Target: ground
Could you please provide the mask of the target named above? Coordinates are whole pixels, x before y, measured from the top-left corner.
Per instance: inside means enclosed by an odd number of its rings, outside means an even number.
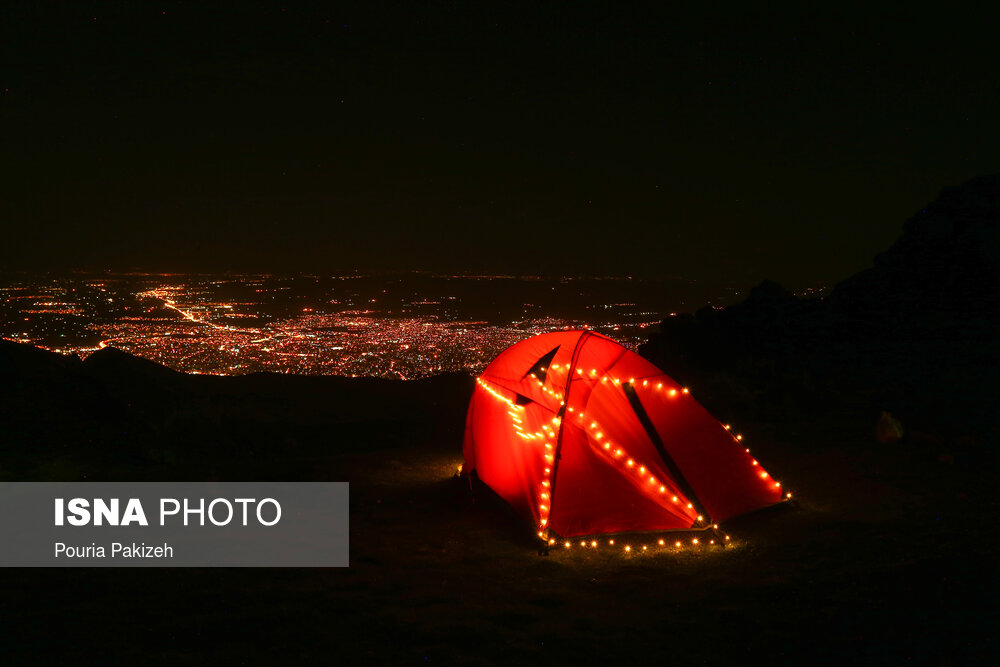
[[[170,664],[308,662],[588,663],[626,660],[705,664],[751,660],[821,664],[996,664],[996,513],[991,458],[983,455],[982,443],[956,449],[941,441],[887,445],[875,443],[866,414],[739,424],[756,457],[795,494],[798,504],[748,515],[723,525],[734,538],[728,549],[659,547],[654,540],[635,539],[631,556],[616,547],[556,549],[548,556],[537,555],[531,530],[497,501],[454,476],[461,459],[461,407],[386,447],[338,447],[336,441],[290,456],[242,457],[225,465],[221,479],[327,480],[351,482],[351,566],[345,569],[8,570],[1,573],[4,593],[0,624],[9,633],[1,649],[8,662],[37,662],[41,657],[104,662],[114,657]],[[221,467],[207,456],[203,461],[135,467],[111,461],[93,468],[94,479],[203,479]],[[67,457],[23,475],[28,479],[73,477],[82,463]]]

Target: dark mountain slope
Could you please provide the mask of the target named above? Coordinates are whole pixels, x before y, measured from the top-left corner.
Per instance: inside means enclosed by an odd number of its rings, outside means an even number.
[[[875,258],[874,266],[837,284],[827,299],[801,301],[770,281],[753,288],[746,302],[719,310],[707,308],[690,315],[667,319],[642,352],[670,373],[699,389],[697,396],[719,410],[741,406],[756,412],[784,414],[796,411],[856,411],[874,420],[881,410],[891,410],[919,428],[943,433],[982,434],[995,433],[992,414],[1000,389],[1000,349],[996,343],[1000,325],[1000,176],[987,176],[950,188],[904,223],[902,236],[886,251]]]
[[[398,446],[430,437],[437,429],[460,430],[472,379],[464,375],[445,375],[416,382],[261,374],[236,377],[185,375],[114,349],[101,350],[82,361],[16,343],[1,342],[0,355],[0,453],[5,457],[0,472],[11,474],[33,470],[38,464],[59,458],[73,460],[70,470],[118,465],[195,465],[210,469],[249,457],[289,460],[296,457],[338,455]],[[254,475],[264,474],[268,466],[258,464]]]

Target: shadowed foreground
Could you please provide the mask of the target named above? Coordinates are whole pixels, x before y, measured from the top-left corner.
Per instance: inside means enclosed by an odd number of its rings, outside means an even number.
[[[676,663],[793,659],[824,665],[851,662],[965,664],[995,661],[995,563],[993,459],[982,445],[941,453],[941,443],[876,445],[867,414],[834,414],[830,417],[738,424],[754,454],[793,490],[802,507],[767,510],[724,525],[735,541],[729,549],[661,548],[650,539],[651,551],[626,557],[616,548],[554,550],[550,557],[536,556],[532,531],[487,494],[474,495],[455,475],[471,378],[455,376],[405,383],[286,377],[200,378],[182,376],[111,351],[79,364],[7,345],[0,359],[8,390],[23,398],[68,386],[65,404],[4,413],[3,480],[326,480],[351,482],[351,568],[341,569],[4,570],[0,624],[6,637],[0,649],[7,663],[55,658],[92,662],[125,657],[170,664],[295,661],[578,662],[637,659]],[[104,412],[67,412],[84,395],[99,396]],[[76,420],[72,437],[59,425],[62,418]]]

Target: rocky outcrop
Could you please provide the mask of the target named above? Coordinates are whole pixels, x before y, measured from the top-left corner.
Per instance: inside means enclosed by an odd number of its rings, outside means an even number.
[[[754,288],[745,302],[723,309],[706,308],[692,315],[670,318],[640,351],[668,372],[687,382],[708,384],[708,402],[741,402],[750,409],[769,410],[791,405],[816,409],[858,407],[875,413],[887,409],[909,421],[927,422],[930,428],[990,430],[994,402],[1000,388],[997,335],[1000,330],[1000,176],[988,176],[943,191],[940,197],[905,222],[901,236],[890,248],[875,258],[874,266],[839,283],[826,299],[799,300],[769,280]]]

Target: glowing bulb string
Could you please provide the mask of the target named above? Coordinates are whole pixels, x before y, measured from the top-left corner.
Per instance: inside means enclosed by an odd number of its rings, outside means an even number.
[[[555,363],[541,370],[545,373],[545,380],[550,378],[550,370],[566,369],[567,373],[563,393],[546,388],[545,381],[540,380],[534,373],[530,374],[541,390],[559,401],[560,407],[552,421],[559,427],[555,432],[547,423],[533,433],[524,430],[522,416],[524,408],[493,389],[481,378],[477,378],[477,382],[496,398],[502,401],[512,409],[508,411],[516,435],[526,440],[541,439],[544,443],[544,476],[538,492],[540,514],[539,537],[545,541],[548,536],[548,516],[551,512],[556,474],[562,446],[563,423],[567,412],[574,413],[574,409],[567,405],[572,382],[581,379],[574,376],[573,371],[591,381],[610,382],[615,385],[622,385],[627,394],[641,386],[659,392],[665,390],[663,382],[652,383],[650,379],[659,376],[649,376],[629,379],[627,383],[616,377],[598,374],[595,368],[588,375],[582,368],[575,368],[575,363],[559,364]],[[620,447],[608,441],[601,443],[604,431],[596,421],[590,423],[591,435],[598,447],[613,463],[617,459],[623,460],[628,468],[636,470],[641,477],[647,470],[647,465],[639,464]],[[776,488],[781,488],[781,483],[775,480],[751,456],[751,466],[760,467],[759,477]],[[668,489],[653,475],[649,475],[649,485],[664,494]],[[679,394],[689,395],[689,389],[683,386],[679,391],[675,388],[669,388],[664,391],[669,397],[675,397]],[[732,434],[730,425],[724,425],[736,444],[742,446],[742,435]],[[585,335],[578,341],[573,357],[574,362],[578,361],[579,352]],[[703,515],[699,514],[693,528],[705,520]],[[585,425],[585,412],[579,411],[577,415]],[[696,509],[690,501],[687,509],[704,512],[700,507]],[[680,498],[671,491],[673,501],[680,504]],[[790,500],[792,495],[789,491],[783,499]],[[542,403],[536,403],[541,407],[550,409]],[[551,443],[552,438],[557,442],[554,448]],[[745,453],[749,455],[749,448],[744,448]],[[681,494],[690,497],[689,493]]]
[[[480,377],[476,380],[478,385],[485,389],[492,396],[505,404],[510,408],[507,412],[515,435],[526,440],[540,440],[543,447],[542,455],[544,463],[542,467],[543,473],[542,479],[537,490],[539,519],[538,526],[538,537],[544,541],[547,535],[548,517],[551,511],[553,493],[551,476],[555,468],[556,455],[550,440],[555,437],[552,427],[545,423],[540,426],[538,431],[532,433],[524,430],[524,421],[520,418],[525,415],[525,407],[516,403],[491,387],[489,382]],[[552,420],[557,425],[561,423],[561,419],[557,414]],[[544,405],[535,403],[544,409]]]
[[[553,454],[546,453],[543,479],[540,484],[539,497],[539,527],[538,535],[547,549],[558,544],[548,527],[548,516],[550,515],[553,496],[551,474],[555,466]],[[524,406],[520,406],[491,387],[489,383],[481,378],[477,378],[477,383],[490,394],[510,408],[507,413],[510,417],[515,434],[526,436],[521,427],[522,421],[520,417],[525,411]],[[695,525],[682,532],[698,531],[703,532],[712,531],[715,537],[707,540],[707,544],[724,546],[730,537],[719,532],[717,523],[699,528]],[[641,464],[636,467],[636,462],[631,458],[626,458],[624,450],[606,441],[600,447],[607,453],[613,449],[628,467],[635,469],[639,475],[645,475],[647,468]],[[590,437],[598,444],[603,437],[599,422],[592,420],[588,427],[594,432]],[[601,545],[598,539],[591,537],[578,542],[580,548],[598,549]],[[559,426],[559,435],[562,431],[563,419],[558,415],[551,420]],[[541,428],[545,436],[554,435],[550,426],[543,424]],[[573,548],[573,541],[566,540],[563,545],[566,549]],[[658,546],[667,546],[666,538],[660,538],[657,542]],[[630,544],[625,546],[624,553],[629,554],[633,549]],[[698,538],[693,538],[690,543],[696,547],[700,542]],[[673,503],[679,503],[681,499],[676,495],[672,495]],[[680,541],[675,541],[675,548],[680,549],[684,544]],[[666,486],[662,484],[659,488],[660,493],[666,493]],[[578,417],[585,421],[585,413],[577,412]],[[653,482],[649,485],[656,486],[656,477],[649,475]],[[642,545],[642,552],[648,551],[649,545]],[[609,541],[609,546],[613,546],[616,541],[612,537]],[[697,522],[703,522],[704,518],[698,515]],[[693,504],[687,503],[687,509],[693,509]],[[544,447],[551,449],[550,443],[546,442]],[[587,425],[582,427],[586,433]]]
[[[562,391],[561,408],[559,415],[560,419],[551,474],[545,481],[549,482],[549,491],[550,497],[554,502],[558,469],[558,462],[561,457],[563,439],[565,415],[570,399],[570,394],[572,387],[572,373],[568,372]],[[585,342],[595,334],[588,331],[578,337],[567,370],[574,368],[577,364]],[[542,529],[543,535],[543,541],[548,535],[548,527]],[[552,501],[549,505],[551,514]],[[559,368],[558,363],[555,368]]]
[[[525,439],[542,439],[545,447],[543,473],[543,479],[537,492],[539,512],[538,537],[545,541],[549,532],[548,521],[554,498],[555,475],[562,442],[563,418],[567,411],[574,412],[572,407],[566,408],[566,400],[560,400],[562,408],[552,421],[559,427],[556,433],[545,423],[534,433],[524,432],[519,414],[524,412],[524,408],[496,391],[482,378],[477,378],[477,382],[496,398],[502,401],[512,409],[508,411],[516,435]],[[647,471],[653,473],[646,465],[635,461],[624,449],[606,440],[601,446],[600,440],[605,436],[597,421],[591,421],[589,426],[591,433],[587,434],[588,440],[598,444],[594,447],[603,453],[613,463],[623,462],[627,468],[636,471],[642,482],[636,485],[640,491],[648,488],[657,489],[661,495],[668,492],[666,483],[662,483],[652,474],[646,477]],[[567,372],[564,395],[547,389],[534,373],[529,374],[541,388],[558,399],[567,398],[574,379],[572,372]],[[551,364],[549,368],[542,368],[547,381],[551,376],[550,370],[560,370],[560,364]],[[682,501],[672,487],[669,491],[673,503],[680,505]],[[702,514],[698,513],[691,527],[695,528],[706,520]],[[704,512],[701,508],[696,508],[690,501],[685,504],[691,512]],[[660,504],[654,492],[649,492],[650,499]],[[549,441],[553,436],[556,441],[555,452]],[[621,385],[620,378],[610,378],[614,384]],[[585,417],[585,413],[581,411],[576,413],[582,421]],[[565,364],[566,371],[572,371],[573,364]],[[632,377],[627,385],[631,386],[636,381]],[[594,369],[590,372],[596,378],[598,372]],[[608,382],[608,376],[602,376],[602,382]],[[655,389],[662,389],[663,383],[658,383]],[[649,381],[645,380],[642,385],[649,386]],[[688,390],[684,388],[682,393],[687,394]],[[587,428],[581,426],[585,433]],[[687,497],[691,494],[681,493]]]
[[[689,545],[693,549],[700,546],[725,548],[731,541],[731,537],[719,530],[718,524],[699,529],[667,532],[653,531],[649,533],[617,533],[610,536],[579,536],[572,538],[561,538],[557,536],[549,536],[546,543],[548,547],[561,546],[563,550],[581,549],[586,550],[600,550],[606,546],[618,550],[624,555],[629,555],[634,551],[638,553],[648,552],[652,549],[662,551],[671,549],[679,551]],[[689,533],[694,532],[709,533],[709,537],[701,536],[694,536],[677,539],[677,532]]]
[[[594,448],[612,463],[626,466],[621,472],[626,475],[631,471],[638,475],[637,489],[656,503],[662,504],[656,496],[656,490],[661,494],[668,494],[667,484],[672,483],[659,480],[648,465],[636,461],[621,447],[608,440],[601,442],[605,437],[604,430],[596,420],[591,420],[588,428],[585,412],[576,411],[571,407],[566,407],[562,413],[565,418],[566,412],[575,413],[581,422],[578,426],[583,431],[589,442],[594,443]],[[704,509],[696,508],[692,502],[688,500],[685,508],[696,514],[691,527],[695,528],[700,524],[705,522]],[[689,498],[691,493],[683,493],[671,487],[669,491],[673,504],[678,505],[682,504],[679,494]],[[567,399],[573,379],[572,364],[566,364],[567,375],[566,390]],[[544,369],[546,380],[554,375],[551,371],[560,369],[560,364],[551,364],[548,369]],[[544,540],[549,532],[542,526],[538,536]],[[562,434],[562,421],[560,419],[558,436],[560,445]],[[619,378],[611,378],[613,384],[621,385]],[[590,372],[596,380],[598,370],[594,369]],[[606,383],[610,378],[604,375],[601,381]],[[662,389],[663,383],[658,383],[655,388]],[[646,380],[642,384],[648,387],[650,383]],[[669,510],[668,505],[660,505]],[[629,385],[635,381],[631,378]],[[550,494],[547,499],[552,499]],[[685,388],[684,393],[688,393]],[[566,405],[565,401],[561,404]]]

